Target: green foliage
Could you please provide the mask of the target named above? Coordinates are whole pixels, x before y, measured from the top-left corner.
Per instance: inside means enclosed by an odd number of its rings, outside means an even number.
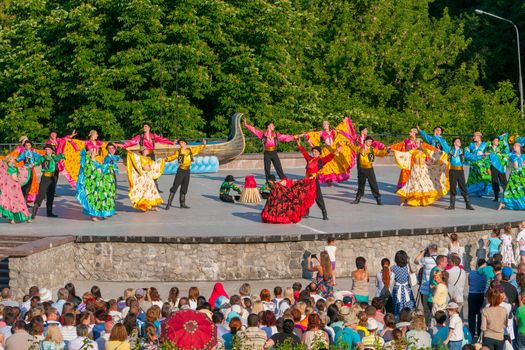
[[[357,122],[369,125],[372,132],[403,133],[416,124],[428,130],[435,124],[443,125],[448,133],[467,133],[480,128],[486,133],[519,132],[519,115],[515,84],[517,80],[515,53],[511,54],[512,33],[504,23],[489,22],[474,15],[471,2],[439,0],[252,0],[196,0],[176,1],[154,0],[29,0],[25,1],[5,1],[0,4],[0,141],[15,141],[22,133],[34,138],[43,138],[51,127],[64,133],[76,128],[82,137],[91,129],[97,129],[102,139],[125,139],[136,133],[144,121],[152,121],[157,132],[172,137],[227,137],[230,116],[235,112],[243,112],[259,127],[271,118],[281,132],[294,133],[319,128],[323,118],[336,123],[347,113]],[[512,17],[522,28],[525,9],[522,3],[482,0],[481,8]]]

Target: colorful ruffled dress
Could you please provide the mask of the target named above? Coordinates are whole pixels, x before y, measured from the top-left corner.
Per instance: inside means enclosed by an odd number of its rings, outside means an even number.
[[[135,154],[131,151],[128,151],[127,158],[127,169],[129,185],[129,190],[128,194],[132,204],[133,208],[146,211],[163,203],[163,201],[159,193],[154,180],[158,179],[163,174],[165,161],[161,159],[154,161],[150,158]],[[149,170],[144,169],[149,166]]]
[[[62,154],[63,152],[66,158],[63,162],[63,166],[59,165],[59,169],[73,188],[76,188],[76,183],[79,175],[81,159],[81,152],[84,148],[89,152],[90,150],[95,148],[98,152],[98,156],[96,158],[96,162],[103,163],[105,156],[108,154],[106,149],[107,143],[97,140],[93,141],[89,140],[85,141],[69,138],[67,142],[63,143]],[[59,153],[57,147],[57,155]]]
[[[503,135],[499,136],[500,141],[497,147],[496,147],[491,144],[486,146],[485,153],[488,154],[489,168],[491,164],[499,173],[506,174],[506,172],[509,160],[509,156],[510,150],[508,142],[508,133]]]
[[[115,171],[114,166],[102,164],[88,156],[84,148],[80,153],[80,168],[76,184],[76,197],[82,206],[84,214],[93,217],[109,217],[115,214]]]
[[[391,150],[401,152],[408,152],[417,149],[417,143],[410,138],[406,138],[404,141],[394,144],[390,146]],[[401,166],[401,170],[397,185],[398,190],[404,186],[407,182],[410,176],[410,169],[402,167]]]
[[[318,174],[318,178],[321,183],[341,182],[349,179],[349,173],[355,164],[355,155],[348,146],[344,135],[339,133],[341,130],[344,134],[351,135],[355,139],[355,132],[349,118],[345,117],[341,123],[334,129],[328,132],[324,130],[320,131],[306,133],[305,137],[309,142],[311,146],[322,146],[321,158],[335,152],[336,148],[340,145],[344,146],[340,153],[332,160],[324,165],[322,169]]]
[[[401,199],[404,202],[411,206],[426,206],[431,204],[448,193],[449,189],[448,172],[448,157],[446,153],[433,148],[433,150],[426,149],[420,150],[416,149],[408,152],[403,152],[395,151],[394,157],[398,166],[402,169],[408,171],[408,177],[407,181],[396,193]],[[428,144],[427,147],[433,147]]]
[[[507,186],[504,192],[502,201],[504,204],[506,209],[515,210],[525,210],[525,171],[524,167],[525,159],[525,154],[520,154],[512,153],[510,156],[510,161],[513,166],[513,168],[510,174]]]
[[[473,141],[469,146],[465,148],[465,157],[469,162],[470,167],[467,182],[467,191],[470,196],[489,196],[493,194],[493,191],[491,182],[490,165],[490,161],[488,157],[484,157],[485,151],[487,143],[482,141],[478,147]]]
[[[38,178],[36,174],[36,167],[30,168],[29,166],[28,170],[30,169],[28,181],[30,181],[30,188],[26,199],[28,203],[33,203],[38,193],[39,187],[39,182]],[[17,160],[16,166],[21,166],[25,165],[27,166],[30,164],[24,164],[27,163],[23,160],[18,161],[19,157],[27,150],[21,145],[19,145],[9,154]],[[42,150],[37,150],[32,148],[31,151],[39,155],[44,155],[46,151]]]
[[[262,222],[269,223],[287,224],[299,222],[316,200],[316,182],[315,178],[306,178],[294,181],[288,178],[276,183],[272,191],[269,196],[264,208],[261,214]]]
[[[0,210],[2,217],[18,222],[22,222],[30,220],[30,216],[21,187],[25,184],[28,179],[28,172],[27,168],[23,166],[21,167],[12,166],[4,161],[0,161]],[[16,173],[17,180],[13,177]]]

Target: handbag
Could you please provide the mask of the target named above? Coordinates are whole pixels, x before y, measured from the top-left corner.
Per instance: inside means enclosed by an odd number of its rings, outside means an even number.
[[[418,283],[417,275],[415,273],[411,272],[409,273],[410,285],[412,287],[413,287],[417,285]]]
[[[477,350],[481,350],[483,346],[482,344],[483,342],[483,333],[482,331],[478,338],[475,344],[474,345],[475,349]]]

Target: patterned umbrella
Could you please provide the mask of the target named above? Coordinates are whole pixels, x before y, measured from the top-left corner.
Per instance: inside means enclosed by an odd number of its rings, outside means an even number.
[[[206,350],[213,349],[217,342],[217,332],[216,327],[212,321],[205,314],[191,310],[182,310],[172,314],[164,323],[162,327],[162,337],[164,341],[169,341],[179,349],[195,350],[200,349]]]

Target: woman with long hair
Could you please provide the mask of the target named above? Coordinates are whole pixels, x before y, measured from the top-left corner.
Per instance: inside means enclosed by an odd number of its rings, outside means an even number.
[[[128,333],[124,324],[117,323],[113,327],[111,331],[109,339],[106,343],[105,350],[131,350],[130,344],[127,339],[128,337]]]
[[[22,187],[28,179],[28,170],[25,166],[19,167],[15,167],[15,159],[11,156],[8,155],[4,160],[0,160],[0,216],[8,219],[12,225],[17,222],[31,222],[31,217],[26,204],[26,201],[22,192]]]
[[[525,182],[525,170],[524,166],[525,160],[525,155],[522,151],[522,144],[516,142],[513,147],[513,152],[510,156],[510,163],[512,166],[512,170],[509,176],[508,183],[504,191],[504,194],[499,206],[498,210],[504,208],[512,210],[525,210],[525,195],[523,191],[523,187]]]
[[[503,287],[499,285],[495,285],[490,287],[487,293],[487,300],[488,304],[486,308],[481,311],[481,330],[483,333],[483,337],[482,344],[485,349],[494,350],[503,350],[505,346],[504,333],[507,326],[508,317],[507,310],[501,305],[505,299],[505,295]]]
[[[307,261],[307,269],[313,272],[317,272],[315,279],[316,284],[318,293],[325,299],[333,295],[333,288],[334,284],[333,280],[332,265],[328,254],[325,250],[320,253],[320,260],[314,255],[308,256]],[[311,261],[312,257],[319,261],[319,265],[313,266]]]
[[[189,304],[191,309],[194,310],[197,308],[197,300],[200,295],[200,292],[198,288],[194,286],[192,287],[190,287],[188,291],[188,296]]]
[[[237,333],[241,330],[242,326],[242,323],[240,319],[236,317],[235,317],[230,320],[229,325],[230,332],[226,333],[222,336],[222,341],[225,350],[231,350],[233,349],[235,344],[238,342],[237,337]]]
[[[172,287],[169,292],[167,302],[170,304],[172,308],[178,308],[179,300],[180,300],[179,297],[180,292],[178,287]]]
[[[363,302],[368,303],[369,301],[368,287],[369,281],[369,274],[367,268],[366,259],[360,256],[356,258],[356,269],[351,273],[352,285],[352,292],[354,296],[359,303]]]
[[[406,308],[414,309],[416,305],[410,282],[410,268],[408,264],[408,255],[403,249],[395,253],[395,264],[391,269],[394,275],[394,285],[392,293],[394,304],[394,314],[397,316],[403,308],[408,307]]]
[[[395,278],[394,274],[391,270],[391,261],[387,258],[383,258],[381,261],[381,270],[377,273],[376,278],[376,297],[382,298],[384,303],[386,312],[393,313],[392,292]]]
[[[63,340],[62,334],[59,328],[56,324],[50,324],[47,328],[45,338],[41,343],[40,350],[62,350],[65,348],[65,344]]]
[[[308,328],[306,332],[302,336],[301,342],[305,345],[307,350],[312,350],[329,349],[329,339],[328,334],[324,331],[324,327],[318,314],[313,313],[308,316]]]

